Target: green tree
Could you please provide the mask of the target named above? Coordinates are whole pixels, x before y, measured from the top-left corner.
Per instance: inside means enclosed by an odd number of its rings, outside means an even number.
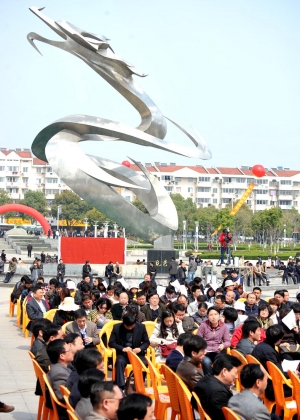
[[[170,196],[176,208],[178,215],[178,230],[182,232],[183,226],[183,220],[186,220],[187,224],[187,230],[193,231],[195,230],[195,226],[194,221],[197,220],[197,214],[196,216],[197,209],[196,205],[191,198],[184,199],[184,197],[180,194],[170,194]]]
[[[74,221],[82,220],[85,216],[88,210],[93,208],[85,201],[81,199],[78,195],[71,191],[67,190],[60,194],[56,194],[55,197],[54,203],[51,208],[51,213],[53,217],[57,217],[57,206],[62,204],[62,210],[60,214],[60,219],[66,220],[67,226],[73,226]]]
[[[237,235],[250,236],[253,234],[252,225],[253,212],[252,211],[247,204],[244,204],[240,209],[234,216],[234,234]]]
[[[41,213],[41,214],[46,215],[47,213],[47,201],[44,195],[41,191],[35,191],[29,190],[24,194],[24,199],[20,201],[20,203],[28,206],[33,208]]]
[[[146,214],[150,214],[149,213],[146,208],[143,204],[139,198],[136,198],[132,203],[133,205],[141,211]]]
[[[285,210],[283,212],[282,227],[286,229],[286,237],[292,238],[294,233],[295,229],[299,231],[300,225],[300,217],[299,213],[296,208],[291,208],[293,209]]]
[[[13,201],[10,196],[6,191],[0,191],[0,206],[7,204],[12,204],[13,202]],[[16,217],[17,213],[15,212],[7,212],[9,213],[5,213],[5,218]]]
[[[234,226],[234,215],[233,217],[230,213],[230,209],[226,208],[219,210],[213,218],[212,221],[214,228],[218,228],[221,225],[224,230],[226,228],[232,230]]]
[[[110,219],[104,214],[95,208],[89,209],[86,213],[84,217],[88,218],[89,220],[88,222],[90,226],[93,226],[94,222],[94,221],[98,221],[100,225],[107,221],[111,226],[113,223],[114,222]]]

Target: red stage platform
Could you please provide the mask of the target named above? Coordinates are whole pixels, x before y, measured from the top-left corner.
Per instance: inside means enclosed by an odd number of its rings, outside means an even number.
[[[60,247],[61,257],[65,263],[84,264],[89,259],[91,264],[106,264],[110,261],[116,262],[117,261],[121,264],[125,263],[125,238],[84,238],[78,237],[79,238],[60,237],[61,243]]]

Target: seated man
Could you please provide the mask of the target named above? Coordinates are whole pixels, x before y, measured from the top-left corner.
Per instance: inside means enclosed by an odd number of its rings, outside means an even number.
[[[45,292],[44,288],[41,284],[37,284],[37,285],[33,287],[33,297],[26,305],[26,309],[28,317],[30,320],[26,328],[30,331],[32,332],[33,327],[34,323],[38,318],[42,318],[44,315],[48,310],[44,297]]]
[[[123,313],[128,305],[129,299],[128,295],[126,291],[122,291],[119,296],[119,302],[113,305],[111,310],[111,314],[112,314],[114,320],[121,320],[122,318]]]
[[[33,327],[33,331],[32,333],[35,339],[31,348],[30,351],[36,356],[37,353],[45,344],[43,337],[43,335],[44,331],[47,326],[51,325],[51,321],[45,318],[41,318],[36,320]]]
[[[152,284],[151,288],[152,287],[156,289],[157,289],[157,285],[155,279],[151,280],[151,275],[149,274],[145,274],[144,277],[144,281],[139,284],[139,289],[143,289],[145,283],[149,282],[153,283]]]
[[[183,346],[184,341],[192,335],[189,333],[183,333],[181,334],[180,334],[177,340],[177,345],[175,349],[168,355],[166,361],[166,365],[171,368],[175,373],[177,368],[177,367],[184,357]]]
[[[60,325],[57,325],[53,323],[51,323],[45,327],[43,331],[43,335],[44,345],[40,348],[36,354],[36,358],[35,359],[39,364],[43,371],[47,373],[49,369],[50,361],[47,351],[47,347],[49,343],[57,339],[61,339],[65,336],[62,330]]]
[[[195,386],[198,382],[204,375],[202,368],[198,369],[200,364],[205,355],[205,349],[207,348],[207,344],[205,340],[201,337],[197,335],[192,335],[183,342],[184,357],[183,360],[180,362],[177,368],[176,373],[183,381],[187,386],[191,392],[195,391],[194,390]]]
[[[78,290],[77,290],[74,298],[75,304],[80,305],[81,305],[83,296],[86,295],[90,295],[92,288],[90,284],[90,279],[89,277],[85,277],[82,282],[78,284]]]
[[[252,292],[253,293],[248,293],[246,298],[245,305],[245,313],[247,316],[254,315],[256,318],[258,315],[258,307],[256,303],[256,295]]]
[[[144,325],[136,322],[136,316],[129,312],[124,315],[122,323],[114,325],[109,342],[109,347],[116,349],[117,358],[115,366],[116,372],[116,382],[121,389],[125,388],[124,372],[126,365],[129,364],[129,359],[127,353],[133,351],[146,365],[147,363],[144,357],[146,350],[150,344],[146,329]]]
[[[231,397],[228,403],[228,408],[234,411],[235,414],[244,420],[252,420],[255,414],[255,419],[266,420],[274,420],[281,419],[275,414],[270,414],[268,410],[261,400],[260,397],[265,391],[267,384],[267,374],[264,368],[257,364],[247,364],[242,369],[240,375],[241,383],[243,387],[243,391]]]
[[[83,372],[79,375],[78,384],[78,390],[80,394],[81,398],[76,405],[75,409],[75,413],[79,420],[85,419],[93,409],[90,399],[91,387],[96,383],[101,382],[105,380],[105,376],[103,372],[97,369],[93,368],[92,369],[88,369]]]
[[[222,315],[226,306],[226,303],[225,296],[222,294],[216,296],[214,306],[215,306],[220,310],[220,314]]]
[[[80,334],[83,340],[86,347],[93,347],[99,344],[100,340],[96,324],[90,321],[87,321],[87,317],[86,313],[84,309],[79,309],[74,312],[74,316],[75,320],[71,323],[67,325],[66,330],[66,334],[73,333]]]
[[[169,303],[169,302],[173,302],[177,297],[175,291],[175,287],[171,285],[170,285],[168,286],[167,286],[165,291],[165,295],[164,295],[160,297],[160,301],[165,305]]]
[[[119,420],[133,420],[137,419],[142,420],[155,420],[154,413],[154,405],[150,397],[140,394],[136,393],[134,394],[127,395],[127,397],[121,400],[117,414]]]
[[[23,275],[25,276],[22,276],[19,282],[17,282],[11,294],[11,300],[13,303],[17,303],[17,301],[21,295],[23,291],[32,287],[32,281],[27,275]]]
[[[81,308],[85,310],[85,311],[88,316],[90,312],[94,309],[95,309],[93,303],[92,296],[90,295],[84,295],[82,299]]]
[[[230,389],[230,387],[235,379],[236,380],[238,376],[238,368],[242,363],[235,357],[225,354],[215,359],[213,366],[213,375],[209,374],[203,377],[195,386],[194,390],[199,398],[204,410],[211,418],[211,420],[225,420],[222,408],[227,406],[230,399],[233,395]]]
[[[123,399],[123,395],[117,385],[112,381],[104,381],[95,383],[91,388],[90,399],[93,407],[93,411],[87,416],[85,420],[117,420],[117,409],[118,411],[120,401]]]
[[[251,318],[245,320],[244,324],[242,326],[242,332],[243,336],[242,340],[239,341],[236,347],[236,351],[237,350],[245,356],[248,354],[252,354],[253,351],[256,345],[260,340],[261,336],[261,330],[259,322],[255,320],[255,319],[251,317]]]
[[[197,311],[200,303],[207,303],[207,299],[206,296],[202,295],[198,295],[196,300],[188,305],[187,309],[187,313],[191,315],[195,314]]]
[[[175,321],[178,323],[182,322],[182,325],[184,332],[188,333],[192,333],[194,330],[198,328],[198,326],[190,315],[185,312],[185,308],[182,304],[174,303],[170,305],[170,310],[171,308],[175,318]]]
[[[142,311],[145,315],[145,320],[148,321],[154,321],[161,316],[162,312],[166,309],[164,304],[160,302],[158,294],[155,291],[154,293],[150,293],[148,298],[149,300],[149,305],[144,305],[141,309],[141,313]]]
[[[51,367],[47,374],[48,379],[53,390],[57,398],[60,402],[64,403],[64,399],[61,393],[60,389],[60,385],[65,385],[68,378],[72,370],[68,366],[73,360],[73,354],[71,349],[69,345],[65,343],[65,341],[61,339],[57,339],[48,344],[47,350],[51,363]],[[65,409],[58,405],[57,406],[60,420],[68,419],[67,413]]]

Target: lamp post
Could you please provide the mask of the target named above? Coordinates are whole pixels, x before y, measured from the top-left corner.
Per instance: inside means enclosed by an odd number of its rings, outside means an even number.
[[[195,251],[198,251],[198,236],[199,222],[197,221],[195,221],[195,234],[196,232],[195,241]]]
[[[98,222],[96,219],[94,222],[94,225],[93,225],[95,229],[94,230],[94,237],[97,238],[97,230]]]
[[[118,227],[116,223],[113,224],[114,232],[114,238],[117,238],[117,229]]]
[[[87,231],[88,222],[88,218],[84,218],[83,220],[85,224],[85,231]]]
[[[286,244],[285,240],[286,236],[286,224],[282,225],[284,226],[284,243],[283,245],[285,248]]]
[[[183,250],[186,250],[186,222],[184,219],[183,224]]]
[[[57,208],[57,224],[58,240],[58,258],[59,260],[61,256],[60,254],[61,250],[60,252],[60,241],[59,224],[59,217],[61,213],[62,209],[62,205],[58,205]]]
[[[109,223],[108,222],[104,222],[104,238],[107,238],[108,236],[108,225]]]
[[[123,238],[127,237],[125,235],[125,228],[123,228]]]

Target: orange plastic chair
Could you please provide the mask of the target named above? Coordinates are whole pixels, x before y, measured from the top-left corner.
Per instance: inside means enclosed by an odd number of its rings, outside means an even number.
[[[162,371],[164,375],[169,393],[170,400],[172,412],[171,416],[171,420],[175,420],[176,416],[181,416],[181,412],[178,393],[177,392],[176,382],[178,381],[178,375],[171,369],[167,366],[166,365],[162,365]]]
[[[30,351],[28,351],[28,353],[31,359],[35,359],[35,355]]]
[[[170,406],[171,408],[170,398],[168,394],[161,394],[159,391],[159,386],[161,386],[161,376],[151,361],[149,357],[146,356],[146,360],[147,360],[151,378],[155,401],[155,407],[154,414],[157,419],[165,419],[167,414],[167,410]]]
[[[21,304],[21,295],[17,301],[17,316],[16,314],[17,320],[16,318],[18,328],[21,328],[21,315],[22,311]]]
[[[57,406],[59,406],[65,409],[67,409],[66,405],[61,403],[57,398],[47,377],[46,373],[43,373],[43,377],[46,385],[50,394],[51,403],[52,405],[53,413],[51,413],[50,420],[60,420],[59,414],[58,413]]]
[[[265,395],[266,394],[262,394],[260,397],[264,402],[265,405],[270,413],[271,413],[276,402],[268,400]],[[258,364],[261,366],[262,366],[258,359],[257,359],[253,356],[249,354],[250,355],[245,355],[249,365],[251,363]],[[268,379],[271,380],[273,380],[272,379],[268,372],[267,373]]]
[[[191,403],[192,394],[182,380],[178,377],[178,379],[176,383],[177,393],[179,397],[179,399],[181,414],[182,419],[187,420],[192,420],[194,419],[194,415],[193,410]]]
[[[224,416],[226,420],[241,420],[241,418],[235,414],[232,410],[227,407],[222,407],[222,409]]]
[[[102,351],[104,354],[103,360],[104,364],[104,371],[106,380],[107,380],[108,374],[108,358],[112,358],[112,380],[116,379],[115,378],[115,371],[116,353],[115,349],[108,347],[108,344],[114,325],[119,323],[122,321],[114,320],[105,324],[101,330],[99,330],[100,343],[100,347]],[[103,343],[102,336],[106,334],[107,340],[107,346],[105,346],[104,341]]]
[[[280,416],[283,409],[284,415],[283,420],[287,420],[292,419],[293,415],[297,414],[296,401],[291,398],[293,397],[284,397],[283,384],[287,385],[292,388],[291,382],[287,380],[283,374],[276,365],[269,361],[266,363],[269,372],[272,378],[272,382],[274,391],[276,407],[276,414]]]
[[[43,317],[51,321],[52,323],[54,318],[54,317],[57,310],[58,309],[51,309],[46,312],[45,313]]]
[[[67,410],[68,415],[69,419],[70,420],[79,420],[79,419],[75,414],[75,413],[69,410]]]
[[[71,394],[70,390],[63,385],[60,385],[59,387],[66,404],[67,408],[67,410],[69,410],[73,412],[75,411],[71,404],[70,404],[69,400],[70,392]]]
[[[195,400],[197,404],[197,410],[199,414],[201,420],[211,420],[210,416],[206,413],[202,406],[202,405],[198,396],[195,392],[192,392],[192,395]]]
[[[300,381],[297,375],[293,372],[289,370],[288,373],[289,376],[291,380],[293,387],[293,398],[296,402],[297,410],[297,415],[299,420],[300,418]]]
[[[49,416],[50,410],[50,409],[46,407],[46,389],[45,382],[43,376],[44,372],[36,361],[36,360],[32,359],[33,366],[37,380],[39,381],[42,392],[42,396],[39,397],[39,402],[38,409],[37,420],[41,419],[43,420],[47,420]]]
[[[240,379],[240,373],[244,365],[248,364],[247,360],[245,357],[245,356],[235,349],[231,349],[230,355],[238,358],[238,359],[241,363],[241,364],[238,368],[238,378],[236,381],[236,390],[239,392],[243,390]]]
[[[11,290],[9,301],[9,308],[8,315],[9,317],[13,317],[14,315],[14,309],[16,304],[11,301],[11,295],[14,289],[14,286]]]

